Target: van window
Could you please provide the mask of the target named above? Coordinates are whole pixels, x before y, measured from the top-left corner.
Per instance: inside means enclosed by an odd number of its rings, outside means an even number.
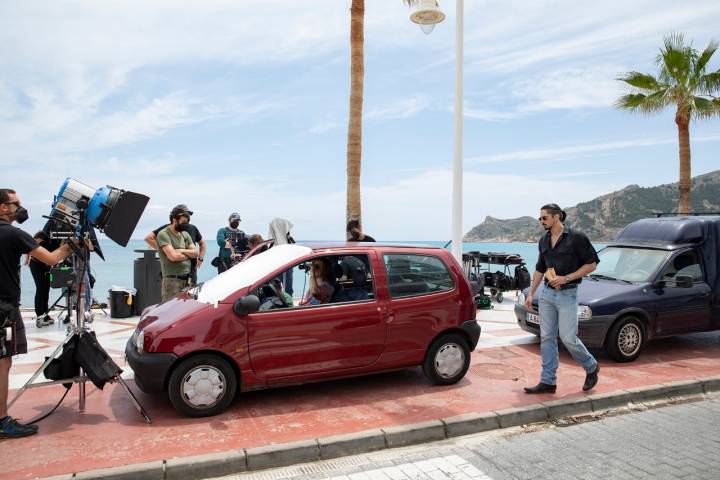
[[[595,271],[589,276],[600,275],[626,281],[635,282],[641,282],[648,281],[651,276],[657,271],[667,255],[667,252],[659,250],[624,247],[607,247],[597,253],[600,260]]]
[[[677,254],[668,264],[663,271],[660,279],[669,283],[673,283],[678,276],[687,276],[692,277],[694,282],[703,281],[703,275],[697,253],[693,250],[689,250]]]
[[[395,298],[446,291],[454,288],[454,280],[444,263],[437,257],[424,255],[402,254],[385,254],[384,259],[391,298]]]

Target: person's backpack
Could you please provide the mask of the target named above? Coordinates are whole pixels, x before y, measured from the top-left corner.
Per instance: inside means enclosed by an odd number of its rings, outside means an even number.
[[[519,290],[524,289],[530,286],[531,282],[531,278],[528,270],[525,265],[518,265],[515,269],[515,274],[516,288]]]

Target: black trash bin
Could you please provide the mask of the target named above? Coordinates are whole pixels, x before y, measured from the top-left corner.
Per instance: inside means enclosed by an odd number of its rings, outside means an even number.
[[[140,315],[144,309],[148,306],[160,303],[161,299],[162,275],[160,261],[156,254],[156,250],[146,249],[133,250],[144,255],[134,260],[134,287],[137,292],[135,300],[135,314]]]
[[[112,287],[109,291],[109,296],[110,318],[127,318],[133,316],[134,297],[133,293],[128,289]]]

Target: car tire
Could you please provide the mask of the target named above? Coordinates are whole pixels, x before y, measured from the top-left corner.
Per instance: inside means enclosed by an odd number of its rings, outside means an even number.
[[[497,303],[502,303],[503,299],[504,298],[502,293],[499,292],[496,297]]]
[[[453,333],[443,335],[435,340],[428,349],[423,365],[423,371],[427,378],[435,385],[448,385],[456,383],[465,376],[470,364],[470,351],[468,343],[462,336]]]
[[[606,341],[606,350],[612,359],[618,362],[630,362],[636,359],[640,354],[644,347],[645,341],[645,328],[643,322],[638,318],[634,316],[629,316],[621,319],[613,325],[608,334]]]
[[[177,411],[187,416],[194,417],[205,417],[219,414],[227,408],[235,397],[238,382],[234,371],[228,362],[219,356],[211,354],[201,354],[189,358],[183,361],[173,370],[168,382],[168,395],[172,404]]]

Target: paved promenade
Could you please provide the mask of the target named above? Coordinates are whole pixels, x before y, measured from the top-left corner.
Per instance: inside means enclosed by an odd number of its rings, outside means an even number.
[[[78,413],[76,386],[56,413],[40,423],[39,435],[1,443],[4,457],[14,461],[5,465],[4,478],[34,478],[142,463],[147,464],[136,468],[143,475],[117,478],[192,478],[186,458],[216,453],[215,462],[237,459],[238,469],[263,466],[250,460],[259,458],[264,447],[308,440],[313,446],[326,437],[369,431],[383,432],[383,447],[392,444],[393,430],[427,421],[444,438],[450,427],[438,420],[485,414],[506,427],[512,419],[529,420],[523,413],[548,415],[552,408],[538,403],[566,399],[572,404],[591,406],[591,400],[580,391],[585,373],[562,351],[558,390],[556,395],[529,396],[522,393],[522,387],[537,382],[540,362],[537,338],[518,329],[512,311],[514,298],[507,297],[504,304],[478,314],[483,331],[466,379],[451,387],[430,386],[418,368],[367,377],[242,394],[226,413],[207,419],[191,419],[179,416],[164,397],[138,395],[153,416],[153,425],[145,425],[121,387],[109,384],[102,392],[89,385],[86,412]],[[628,364],[616,364],[600,351],[601,378],[593,394],[619,393],[628,401],[634,396],[626,390],[720,375],[720,332],[677,337],[651,343],[638,361]],[[28,317],[27,324],[31,353],[20,357],[13,369],[11,388],[19,388],[64,337],[64,329],[56,324],[38,329]],[[138,319],[108,319],[99,314],[93,326],[103,346],[123,368],[122,350]],[[28,390],[10,412],[26,421],[49,410],[59,399],[65,389],[55,386]],[[135,390],[130,369],[124,375]]]

